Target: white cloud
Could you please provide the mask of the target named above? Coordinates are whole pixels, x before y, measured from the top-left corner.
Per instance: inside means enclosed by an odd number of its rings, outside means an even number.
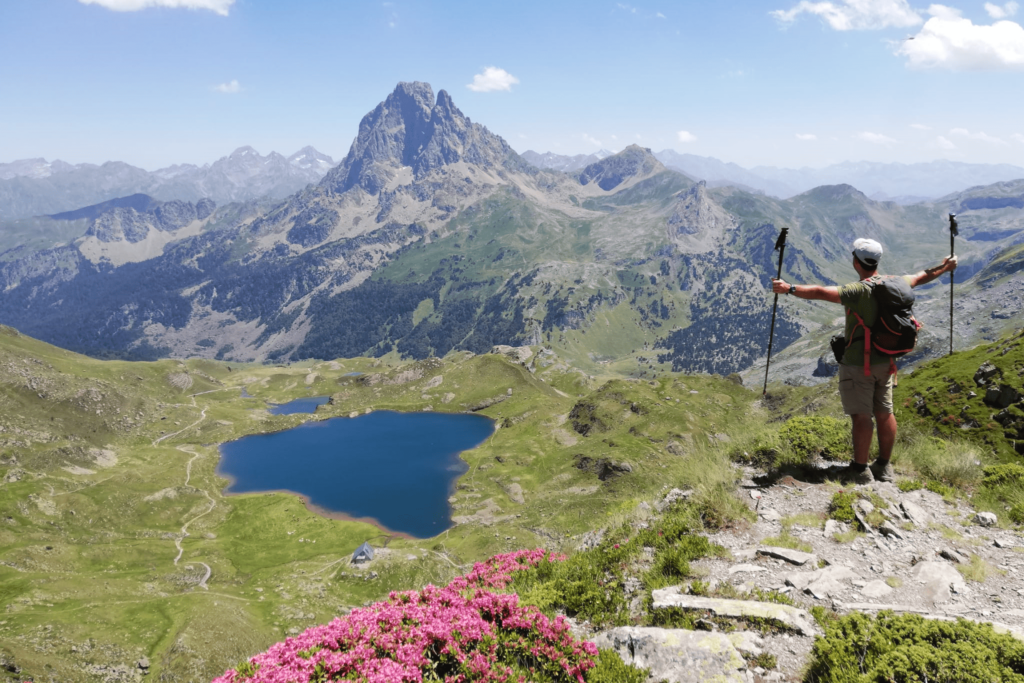
[[[111,10],[125,12],[136,11],[152,7],[183,8],[195,10],[199,9],[212,11],[222,16],[228,16],[230,7],[234,4],[235,0],[78,0],[83,4],[95,4]]]
[[[970,20],[962,17],[958,10],[940,5],[932,5],[928,11],[932,16],[916,36],[903,42],[895,53],[907,58],[907,66],[918,69],[937,68],[970,71],[1024,69],[1024,29],[1020,24],[1010,21],[998,21],[991,25],[976,25]]]
[[[949,131],[951,135],[962,137],[972,140],[980,141],[995,144],[1006,144],[1003,140],[994,137],[982,132],[970,132],[969,130],[962,128],[954,128]]]
[[[922,131],[928,131],[932,129],[930,127],[922,124],[915,123],[910,125],[911,128]]]
[[[610,136],[612,140],[616,140],[618,139],[616,135],[614,135],[614,134]]]
[[[229,94],[234,94],[240,92],[242,88],[237,80],[232,80],[232,81],[219,84],[212,88],[218,92]]]
[[[585,132],[581,134],[584,141],[594,146],[601,147],[603,146],[600,140],[596,139]]]
[[[947,150],[951,150],[956,149],[956,145],[948,139],[942,136],[937,136],[935,141],[935,145],[941,149]]]
[[[921,17],[910,6],[906,0],[841,0],[837,2],[812,2],[808,0],[802,0],[789,10],[777,10],[769,13],[783,23],[793,23],[799,15],[806,13],[819,16],[825,20],[833,29],[841,31],[917,26],[922,23]]]
[[[1023,144],[1024,144],[1024,134],[1016,133],[1011,136],[1013,140],[1014,140]]]
[[[663,13],[659,12],[657,12],[656,15],[657,18],[666,19],[666,17]]]
[[[1019,3],[1011,1],[1001,6],[991,3],[985,3],[985,8],[990,17],[997,19],[1003,19],[1015,15],[1019,8]]]
[[[637,8],[623,3],[617,3],[617,6],[621,9],[629,12],[634,14],[637,13]]]
[[[816,141],[818,137],[814,134],[803,134],[797,133],[796,136],[797,139],[803,141]]]
[[[696,136],[689,132],[684,130],[680,130],[677,134],[678,141],[684,143],[690,143],[696,141]]]
[[[638,140],[642,140],[642,138],[640,134],[638,132],[636,135],[635,133],[635,138]]]
[[[882,134],[864,131],[858,134],[857,139],[874,144],[885,145],[889,145],[897,143],[898,141]]]
[[[519,83],[519,79],[511,75],[503,69],[495,67],[486,67],[481,74],[474,75],[472,83],[466,86],[471,90],[477,92],[510,91],[512,86]]]

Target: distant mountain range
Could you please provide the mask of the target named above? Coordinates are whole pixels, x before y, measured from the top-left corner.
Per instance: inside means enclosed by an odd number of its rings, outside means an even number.
[[[265,197],[281,199],[322,178],[336,164],[331,158],[308,146],[287,158],[274,152],[264,157],[251,147],[241,147],[228,156],[203,166],[187,164],[177,165],[149,172],[122,162],[71,165],[59,160],[30,159],[0,164],[0,221],[60,213],[141,192],[162,201],[180,200],[194,202],[207,197],[218,204],[242,202]]]
[[[948,251],[947,211],[960,213],[958,306],[970,308],[974,324],[957,328],[960,341],[990,338],[1019,318],[1023,307],[1020,246],[1024,241],[1024,180],[986,185],[910,206],[874,201],[848,183],[817,187],[784,201],[737,185],[719,187],[668,168],[647,149],[635,145],[567,172],[539,168],[486,128],[464,116],[447,93],[421,83],[402,83],[363,119],[348,155],[320,179],[279,201],[226,204],[136,196],[38,219],[14,220],[23,241],[0,246],[0,320],[44,341],[99,356],[218,358],[239,362],[388,355],[421,358],[462,350],[485,352],[496,344],[545,344],[582,369],[598,372],[605,364],[641,377],[660,370],[730,374],[755,367],[766,351],[772,312],[768,286],[776,268],[773,246],[781,226],[790,228],[783,271],[792,282],[836,283],[852,279],[849,245],[857,237],[872,237],[886,245],[885,271],[907,273],[938,262]],[[774,339],[789,381],[810,378],[841,310],[786,298],[780,304]],[[930,292],[923,290],[919,317],[929,326],[921,355],[939,352],[949,306],[930,306]],[[58,235],[61,242],[33,247],[26,235]],[[255,161],[255,153],[237,153],[239,166]]]
[[[908,204],[939,197],[973,187],[1024,178],[1024,167],[1005,164],[970,164],[943,160],[925,163],[908,164],[867,162],[845,162],[818,169],[809,168],[791,169],[763,166],[748,169],[713,158],[664,150],[653,155],[667,167],[679,171],[696,180],[705,180],[709,187],[731,186],[785,199],[820,186],[844,184],[852,185],[873,199]],[[522,157],[540,168],[573,172],[612,153],[603,150],[597,154],[569,156],[529,151],[523,153]]]

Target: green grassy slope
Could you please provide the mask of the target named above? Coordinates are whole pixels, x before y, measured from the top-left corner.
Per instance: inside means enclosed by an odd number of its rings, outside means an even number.
[[[707,455],[721,438],[765,417],[751,407],[756,395],[733,383],[708,377],[669,376],[646,382],[583,374],[550,350],[538,353],[522,364],[498,355],[462,355],[398,365],[370,358],[277,366],[247,366],[206,361],[139,363],[96,361],[48,346],[4,328],[0,340],[0,592],[6,611],[0,615],[0,656],[29,676],[94,681],[103,666],[126,665],[148,656],[152,674],[168,681],[210,678],[283,637],[394,590],[444,582],[492,553],[522,547],[572,548],[572,536],[612,522],[640,501],[656,499],[669,486],[693,487],[718,497],[734,476],[724,460]],[[457,526],[431,540],[404,539],[360,522],[324,518],[307,509],[294,495],[275,493],[223,497],[224,479],[217,476],[217,443],[253,433],[284,429],[304,421],[384,409],[480,410],[500,426],[486,444],[463,455],[470,470],[460,478],[451,500]],[[264,403],[327,393],[334,399],[314,415],[270,416]],[[350,567],[347,556],[367,539],[390,550],[366,570]]]

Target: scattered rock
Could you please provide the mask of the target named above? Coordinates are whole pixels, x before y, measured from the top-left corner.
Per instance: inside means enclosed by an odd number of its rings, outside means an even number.
[[[679,586],[652,591],[652,609],[676,608],[711,613],[720,617],[741,618],[758,618],[768,620],[795,631],[802,635],[818,635],[819,631],[812,617],[805,610],[782,604],[700,597],[681,594]]]
[[[757,565],[749,564],[738,564],[729,568],[728,573],[732,575],[739,573],[760,573],[769,571],[765,568]]]
[[[890,522],[887,521],[880,525],[878,529],[884,535],[893,537],[901,540],[905,539],[903,533]]]
[[[795,588],[800,591],[807,591],[821,600],[827,595],[833,595],[845,589],[841,582],[860,578],[858,574],[844,565],[834,565],[825,568],[808,572],[791,572],[785,576],[786,584]]]
[[[136,664],[139,669],[144,670],[148,670],[150,667],[150,662],[147,657],[143,657],[138,660]]]
[[[942,562],[925,561],[916,564],[911,575],[919,582],[925,584],[922,594],[926,601],[936,604],[947,602],[951,599],[951,589],[959,593],[963,591],[965,584],[963,577],[952,565]]]
[[[588,550],[598,547],[602,541],[606,533],[606,529],[602,528],[597,530],[588,532],[582,535],[577,549],[582,552]]]
[[[684,446],[679,442],[674,440],[670,440],[666,445],[666,450],[671,454],[677,456],[682,456],[686,455],[686,451]]]
[[[792,564],[800,566],[808,565],[817,566],[817,556],[813,554],[790,549],[770,546],[762,546],[757,549],[757,554],[783,560]]]
[[[684,501],[690,498],[693,494],[693,490],[688,489],[684,491],[677,488],[674,488],[669,491],[661,502],[655,504],[655,508],[659,513],[679,501]]]
[[[930,516],[925,510],[915,503],[905,500],[901,502],[900,506],[907,519],[916,526],[925,528],[930,521]]]
[[[762,654],[765,646],[764,639],[752,631],[738,631],[728,634],[729,639],[743,657],[755,657]]]
[[[874,599],[877,599],[887,595],[894,590],[883,580],[875,580],[870,582],[869,582],[861,589],[861,593],[866,597]]]
[[[505,487],[504,489],[509,498],[514,502],[520,504],[525,504],[525,499],[521,485],[517,483],[512,483]]]
[[[782,517],[780,513],[774,509],[770,508],[767,508],[760,511],[760,517],[766,521],[772,522],[776,522],[781,521]]]
[[[953,549],[948,548],[944,548],[939,551],[940,556],[956,564],[968,564],[970,560],[968,557]]]
[[[973,379],[978,386],[984,386],[988,380],[999,373],[999,369],[989,361],[985,361],[974,374]]]
[[[599,648],[612,649],[628,664],[649,669],[652,680],[674,683],[702,683],[707,680],[725,683],[743,683],[746,679],[743,673],[747,665],[730,638],[724,634],[696,631],[627,626],[613,629],[598,634],[593,640]]]
[[[626,473],[632,472],[632,466],[627,462],[616,463],[604,458],[593,458],[581,455],[577,455],[575,461],[575,467],[581,470],[590,471],[597,474],[599,480],[604,481],[610,478]]]
[[[840,522],[836,520],[830,519],[825,522],[823,535],[826,537],[831,537],[838,533],[848,533],[848,525],[844,522]]]
[[[997,523],[997,517],[994,513],[988,512],[978,512],[973,519],[976,524],[987,527],[995,526]]]
[[[996,538],[993,543],[995,547],[1000,548],[1011,548],[1016,547],[1017,544],[1011,539],[1004,539]]]
[[[496,345],[491,348],[491,353],[503,355],[515,362],[524,363],[532,357],[533,353],[529,346],[524,346],[514,347],[506,345]]]

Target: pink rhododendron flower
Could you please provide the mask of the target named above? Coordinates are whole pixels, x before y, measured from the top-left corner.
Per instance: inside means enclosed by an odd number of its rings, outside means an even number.
[[[290,638],[247,660],[254,671],[248,678],[232,668],[212,683],[306,683],[324,680],[361,681],[367,683],[391,683],[423,680],[426,673],[450,683],[476,682],[501,683],[527,680],[523,676],[513,679],[514,671],[503,662],[517,661],[533,672],[542,670],[555,679],[584,683],[583,674],[593,667],[597,649],[593,643],[576,641],[563,617],[551,620],[534,607],[520,605],[517,595],[492,592],[487,588],[504,588],[511,582],[514,572],[528,570],[544,560],[551,562],[564,561],[566,556],[535,549],[494,556],[442,588],[429,585],[420,591],[392,592],[387,599]]]

